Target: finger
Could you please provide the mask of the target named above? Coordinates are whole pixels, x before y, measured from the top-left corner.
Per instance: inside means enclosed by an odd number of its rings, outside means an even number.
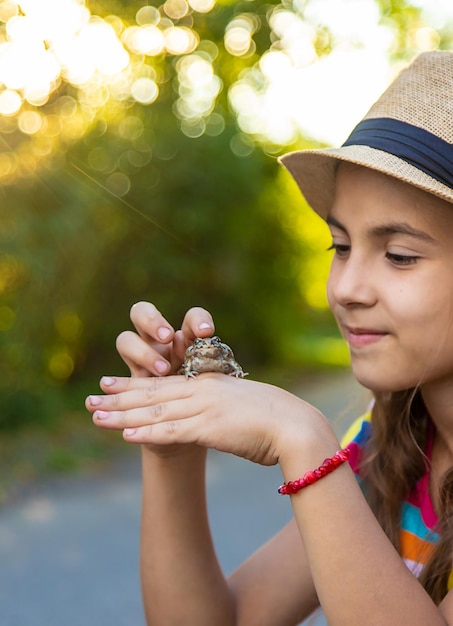
[[[184,359],[186,349],[192,344],[195,338],[199,337],[203,338],[213,336],[215,329],[215,325],[211,314],[206,310],[200,307],[194,307],[189,309],[184,318],[182,325],[181,330],[176,332],[173,340],[175,358],[181,363]]]
[[[131,442],[160,445],[185,444],[193,443],[206,447],[214,447],[220,450],[228,451],[228,443],[225,448],[220,442],[226,438],[224,432],[222,435],[222,424],[214,418],[205,405],[204,401],[199,399],[195,394],[184,398],[180,397],[176,399],[154,405],[146,414],[144,409],[142,413],[136,409],[124,412],[123,416],[113,415],[112,420],[123,426],[123,436],[126,440]],[[193,381],[185,381],[186,389],[195,387]],[[95,412],[94,419],[98,417]]]
[[[116,393],[112,393],[112,388],[110,395],[92,395],[88,396],[85,403],[87,408],[91,413],[97,410],[108,411],[126,411],[135,408],[141,408],[165,402],[174,398],[183,400],[193,395],[193,386],[189,383],[193,382],[181,377],[173,378],[174,384],[164,386],[157,384],[162,378],[152,377],[141,379],[127,378],[120,381],[129,381],[129,383],[113,385],[116,389]],[[131,384],[136,380],[140,380],[142,384],[138,385]],[[123,391],[117,391],[121,385]]]
[[[189,397],[179,397],[175,400],[165,400],[147,403],[145,395],[137,399],[137,392],[125,393],[121,398],[116,397],[114,410],[109,410],[97,408],[93,414],[93,421],[99,427],[116,430],[122,430],[126,428],[135,428],[147,425],[154,425],[162,422],[184,420],[198,413],[197,401]],[[110,401],[113,397],[103,397]]]
[[[138,428],[147,425],[151,425],[159,422],[164,419],[168,405],[166,404],[157,404],[157,405],[135,408],[123,411],[107,411],[98,409],[92,414],[93,422],[99,427],[112,430],[123,430],[126,428]]]
[[[174,336],[172,360],[172,364],[176,371],[180,367],[184,360],[186,351],[188,347],[193,343],[193,339],[184,336],[183,330],[177,330]]]
[[[108,376],[103,376],[100,381],[99,385],[104,393],[109,394],[117,394],[136,389],[140,389],[145,387],[149,387],[153,385],[157,385],[160,378],[147,376],[139,377],[130,377]]]
[[[213,319],[210,313],[202,307],[193,307],[188,310],[184,318],[181,328],[185,338],[191,343],[196,337],[209,337],[214,333],[215,327]]]
[[[152,388],[157,390],[171,384],[183,383],[187,382],[186,379],[179,375],[164,377],[151,377],[148,375],[140,377],[102,376],[99,383],[103,392],[107,394],[116,394],[132,390],[152,387]]]
[[[110,412],[118,412],[130,410],[134,408],[140,408],[176,400],[183,400],[180,409],[182,415],[186,408],[184,404],[185,400],[193,397],[197,390],[193,385],[195,381],[181,376],[163,377],[144,377],[140,378],[122,377],[108,377],[101,378],[100,385],[107,395],[94,394],[87,397],[85,401],[86,408],[93,413],[97,411]]]
[[[172,341],[174,333],[174,329],[162,315],[158,309],[151,303],[147,302],[138,302],[131,307],[130,316],[131,320],[140,336],[146,341],[156,341],[160,343],[166,344]]]
[[[130,443],[164,445],[184,444],[197,443],[193,434],[194,429],[192,425],[196,425],[197,416],[181,420],[172,420],[149,425],[134,427],[128,427],[123,430],[123,438]]]
[[[161,353],[157,346],[148,344],[142,337],[131,331],[124,331],[118,337],[116,341],[116,347],[121,357],[128,366],[132,376],[142,377],[151,374],[161,376],[167,373],[170,369],[170,363]]]
[[[133,377],[103,376],[100,380],[99,385],[103,392],[107,394],[115,394],[152,384],[151,380],[154,381],[158,379],[154,378],[150,379],[149,375],[141,377]]]

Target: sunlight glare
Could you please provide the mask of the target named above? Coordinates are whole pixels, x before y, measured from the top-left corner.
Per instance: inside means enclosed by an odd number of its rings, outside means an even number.
[[[15,115],[24,99],[36,107],[46,104],[51,94],[58,88],[62,76],[76,86],[84,85],[99,75],[107,79],[124,69],[129,62],[129,56],[109,24],[100,18],[91,18],[88,10],[79,0],[23,0],[16,4],[8,2],[0,4],[0,17],[5,20],[6,41],[0,44],[0,81],[6,88],[2,96],[1,112],[7,115]],[[18,16],[18,7],[23,12]]]
[[[98,72],[105,76],[112,76],[126,67],[129,61],[129,55],[118,40],[112,27],[105,22],[98,19],[92,19],[74,38],[65,42],[61,41],[55,48],[56,55],[60,62],[65,76],[72,83],[78,85],[86,83]]]
[[[415,34],[415,39],[417,47],[421,50],[425,51],[434,50],[439,47],[440,40],[440,36],[437,31],[430,27],[422,27],[417,30]]]
[[[264,76],[271,82],[278,79],[282,79],[286,80],[290,79],[292,71],[292,65],[288,56],[281,51],[270,51],[263,54],[259,62],[259,66]]]
[[[387,54],[391,41],[391,33],[379,24],[377,8],[373,0],[313,0],[305,6],[304,18],[278,6],[268,18],[276,38],[276,45],[262,56],[258,66],[261,77],[257,75],[256,68],[246,71],[229,90],[230,103],[237,114],[239,126],[244,132],[278,143],[290,143],[301,132],[329,145],[341,143],[390,81],[389,63]],[[314,26],[328,26],[337,40],[337,46],[330,55],[318,58],[314,45],[316,33]]]
[[[40,83],[47,87],[53,84],[59,76],[60,72],[60,68],[53,55],[45,49],[43,43],[32,39],[30,40],[8,42],[0,45],[0,80],[4,85],[10,89],[22,90],[31,84],[36,85]]]
[[[291,60],[294,66],[303,67],[316,60],[316,53],[313,43],[315,32],[312,25],[304,20],[299,16],[285,10],[275,10],[270,18],[269,22],[273,30],[280,40],[284,51]]]
[[[423,15],[431,25],[434,28],[444,28],[448,23],[453,21],[453,3],[449,0],[436,0],[434,3],[433,0],[412,0],[412,4],[413,4],[423,9]]]
[[[9,0],[5,0],[0,3],[0,21],[5,22],[9,21],[13,17],[18,15],[18,8],[17,3]]]
[[[49,96],[52,89],[52,85],[39,80],[34,81],[32,80],[24,87],[23,93],[25,100],[30,104],[34,106],[42,106],[48,102]]]
[[[0,175],[3,183],[21,172],[34,171],[40,159],[60,149],[62,144],[80,139],[95,120],[107,127],[113,117],[120,136],[132,142],[143,133],[143,121],[128,112],[128,107],[153,105],[166,92],[166,83],[171,79],[178,93],[172,107],[183,133],[192,138],[220,134],[225,127],[224,103],[218,100],[224,86],[216,71],[228,66],[238,76],[226,95],[240,129],[231,144],[234,153],[243,156],[250,153],[256,143],[262,143],[270,153],[298,141],[302,135],[331,146],[342,142],[391,80],[392,72],[389,59],[395,35],[389,22],[382,22],[377,0],[286,0],[268,5],[265,13],[223,0],[232,9],[219,46],[209,39],[209,30],[197,29],[197,13],[207,13],[215,8],[216,0],[161,0],[159,7],[140,2],[129,19],[126,13],[103,17],[92,15],[85,0],[0,0],[0,132],[25,136],[16,160],[5,157]],[[406,35],[415,51],[437,49],[442,41],[438,28],[446,28],[453,19],[453,0],[413,0],[409,3],[423,8],[422,22]],[[129,187],[125,178],[113,176],[110,187],[122,193]],[[262,49],[266,19],[271,31],[267,49]],[[224,54],[233,57],[224,65]],[[115,12],[117,5],[106,4]],[[118,123],[115,115],[125,116]]]
[[[77,0],[21,0],[18,4],[24,14],[23,20],[28,22],[27,27],[34,32],[36,37],[44,41],[51,42],[69,38],[75,36],[88,22],[90,15],[89,11],[82,3]]]

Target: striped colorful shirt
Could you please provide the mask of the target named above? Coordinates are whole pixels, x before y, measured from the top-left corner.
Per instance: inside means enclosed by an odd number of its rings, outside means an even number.
[[[438,520],[429,492],[429,470],[419,481],[402,505],[401,536],[401,555],[408,568],[418,577],[433,552],[434,546],[439,540],[439,536],[435,530]],[[364,447],[371,434],[371,414],[367,413],[353,424],[343,439],[342,445],[350,449],[349,462],[359,481],[363,482],[359,474],[359,469]]]

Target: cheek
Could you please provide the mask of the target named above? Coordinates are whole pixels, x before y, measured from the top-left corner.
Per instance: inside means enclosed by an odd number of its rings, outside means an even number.
[[[453,321],[453,284],[451,284],[451,277],[444,281],[440,275],[427,280],[417,289],[409,289],[401,288],[398,293],[394,293],[393,305],[400,318],[410,320],[416,325],[423,327],[425,333],[438,335],[443,333],[448,334]]]
[[[393,306],[394,317],[397,321],[397,331],[408,353],[412,356],[414,363],[418,363],[419,367],[430,366],[435,366],[441,362],[445,363],[446,356],[449,361],[453,361],[453,286],[448,285],[448,282],[438,276],[438,280],[433,280],[424,283],[426,289],[406,293],[402,290],[399,298],[394,298]]]

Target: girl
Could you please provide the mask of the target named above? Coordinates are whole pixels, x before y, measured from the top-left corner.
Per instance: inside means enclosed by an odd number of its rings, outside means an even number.
[[[399,75],[340,149],[296,152],[282,158],[309,203],[330,225],[334,255],[328,286],[328,299],[342,334],[349,345],[353,372],[360,383],[374,392],[373,411],[356,425],[354,438],[342,449],[324,415],[304,401],[277,387],[215,373],[201,374],[196,381],[174,376],[192,339],[211,336],[215,328],[209,313],[199,308],[191,309],[176,333],[153,305],[139,302],[130,314],[138,333],[124,332],[118,339],[118,350],[131,369],[132,378],[102,378],[103,396],[89,396],[87,406],[99,427],[123,430],[125,440],[143,444],[142,582],[148,624],[198,626],[294,626],[321,604],[330,626],[438,626],[453,625],[453,591],[449,591],[453,552],[453,162],[453,52],[423,53]],[[204,475],[207,448],[229,452],[264,465],[279,464],[286,482],[280,490],[291,497],[294,519],[226,581],[216,560],[206,513]]]

